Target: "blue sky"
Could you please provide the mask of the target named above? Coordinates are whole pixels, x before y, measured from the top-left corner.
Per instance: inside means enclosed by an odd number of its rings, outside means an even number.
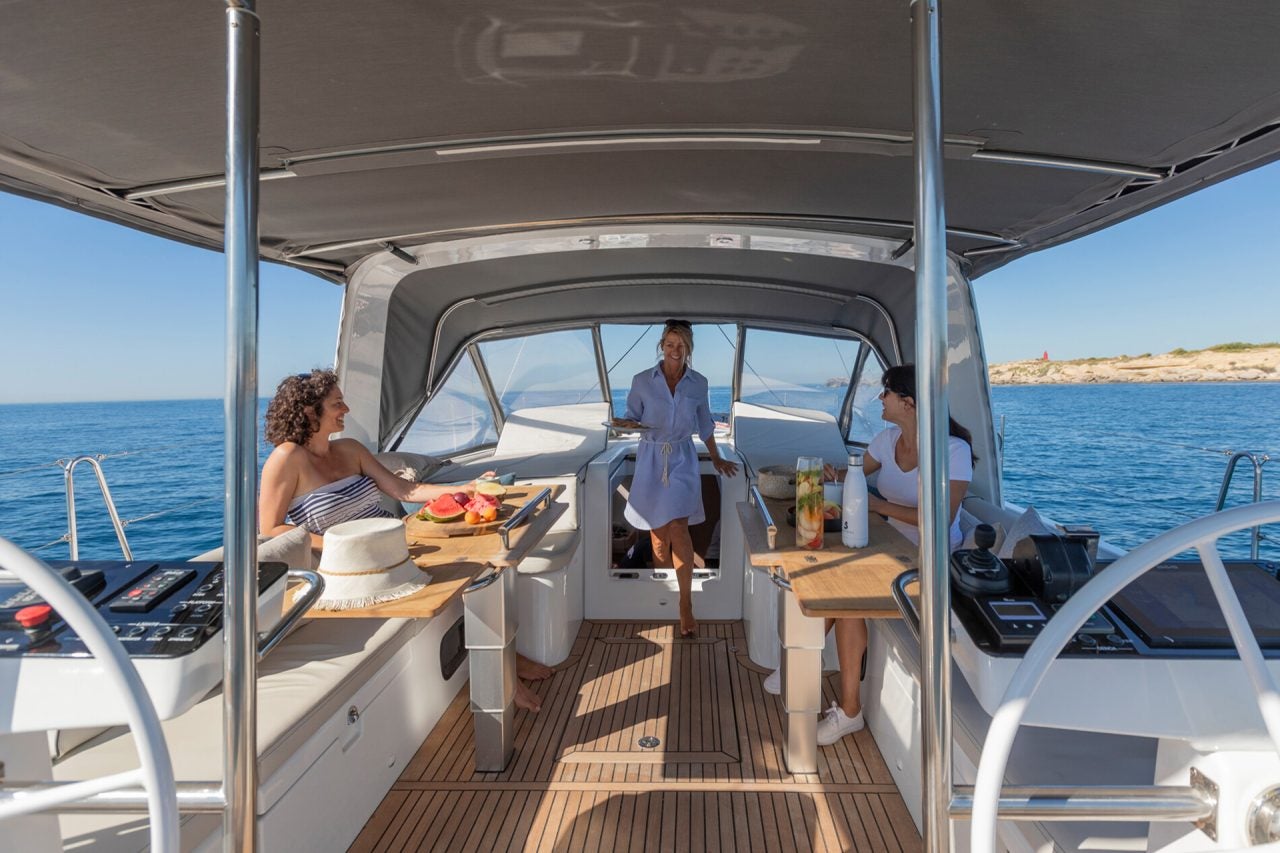
[[[997,362],[1036,357],[1047,350],[1053,359],[1169,351],[1175,347],[1197,348],[1232,340],[1259,342],[1280,339],[1280,164],[1271,164],[1079,241],[1026,257],[974,282],[988,359]],[[220,397],[224,388],[224,263],[221,255],[141,233],[48,205],[0,192],[0,295],[0,356],[6,366],[0,384],[0,403]],[[342,290],[320,278],[276,265],[262,265],[260,303],[260,389],[267,395],[282,375],[333,363]]]

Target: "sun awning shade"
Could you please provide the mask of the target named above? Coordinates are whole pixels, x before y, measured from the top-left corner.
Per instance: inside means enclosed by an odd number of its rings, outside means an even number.
[[[407,243],[582,220],[605,222],[685,217],[822,223],[825,229],[908,234],[912,216],[910,24],[907,0],[804,0],[788,4],[711,0],[692,6],[668,2],[337,2],[262,0],[262,158],[261,238],[264,256],[305,266],[342,281],[351,265],[389,241]],[[1280,156],[1280,3],[1064,0],[1032,3],[959,0],[942,5],[946,207],[951,250],[964,256],[973,276],[1026,253],[1088,232]],[[5,3],[0,55],[0,186],[210,247],[221,243],[224,100],[224,14],[217,2],[32,2]]]

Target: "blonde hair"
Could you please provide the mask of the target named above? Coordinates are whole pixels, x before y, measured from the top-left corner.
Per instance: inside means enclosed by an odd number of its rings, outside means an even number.
[[[694,346],[692,328],[688,321],[678,320],[667,320],[657,348],[660,357],[662,353],[662,348],[668,336],[674,334],[682,340],[686,348],[685,365],[691,365]]]

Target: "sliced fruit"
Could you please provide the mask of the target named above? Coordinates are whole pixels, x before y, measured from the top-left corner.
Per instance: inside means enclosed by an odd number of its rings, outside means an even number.
[[[465,513],[465,508],[450,494],[445,494],[423,506],[418,517],[440,523],[443,523],[456,520]]]
[[[475,494],[496,497],[501,497],[505,495],[506,489],[499,483],[495,481],[478,481],[475,487]]]
[[[476,495],[471,501],[466,504],[464,508],[471,511],[481,512],[490,507],[496,508],[500,503],[499,499],[495,497],[486,495]]]

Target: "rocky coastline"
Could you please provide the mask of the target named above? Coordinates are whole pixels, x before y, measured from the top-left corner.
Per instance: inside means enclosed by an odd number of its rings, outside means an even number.
[[[1260,344],[1229,343],[1194,351],[1176,349],[1167,353],[1066,360],[1036,359],[992,365],[988,368],[992,385],[1079,384],[1178,382],[1238,382],[1258,381],[1280,382],[1280,343]]]

